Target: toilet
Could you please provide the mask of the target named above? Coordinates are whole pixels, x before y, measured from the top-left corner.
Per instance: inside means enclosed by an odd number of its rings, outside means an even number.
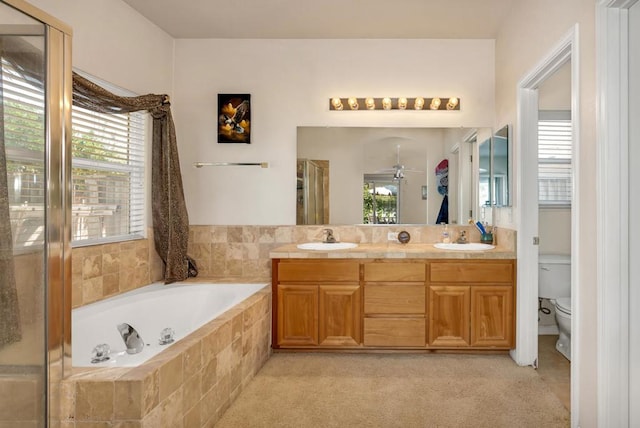
[[[549,299],[555,308],[555,318],[558,325],[559,337],[555,348],[569,360],[571,360],[571,259],[569,255],[539,255],[539,297]]]

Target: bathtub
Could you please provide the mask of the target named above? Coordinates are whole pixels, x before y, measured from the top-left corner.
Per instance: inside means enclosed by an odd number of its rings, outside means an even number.
[[[268,285],[267,283],[251,284],[221,284],[185,282],[179,282],[168,285],[156,283],[88,305],[72,310],[72,359],[74,367],[134,367],[143,363],[197,329]],[[122,323],[127,323],[136,329],[146,345],[140,353],[128,355],[124,342],[116,326]],[[103,362],[92,363],[92,350],[99,344],[107,344],[111,350],[109,359]],[[173,343],[160,345],[161,332],[168,327],[175,332]]]

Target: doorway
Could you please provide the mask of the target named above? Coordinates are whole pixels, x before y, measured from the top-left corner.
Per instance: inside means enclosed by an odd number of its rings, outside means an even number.
[[[518,275],[519,292],[517,298],[517,310],[519,315],[517,326],[519,345],[511,355],[519,365],[538,365],[538,271],[540,233],[539,225],[538,176],[538,135],[539,87],[566,64],[570,64],[572,150],[575,154],[571,169],[572,176],[578,176],[579,164],[577,155],[579,136],[579,114],[577,101],[579,84],[578,77],[579,63],[577,46],[578,30],[575,25],[547,56],[518,83],[518,114],[517,139],[520,149],[516,154],[520,187],[516,196],[519,209],[519,225],[517,249],[519,264]],[[577,181],[572,187],[571,232],[571,249],[577,248],[577,233],[579,222],[579,209],[580,205]],[[571,407],[573,412],[577,411],[577,378],[580,356],[576,352],[572,352],[571,375]],[[577,302],[579,289],[575,286],[579,282],[578,273],[579,258],[576,251],[571,251],[571,300]],[[578,349],[577,343],[579,337],[578,308],[573,305],[571,320],[571,350]]]

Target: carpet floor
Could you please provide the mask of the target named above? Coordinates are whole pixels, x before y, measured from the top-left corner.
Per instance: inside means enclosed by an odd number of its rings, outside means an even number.
[[[532,367],[519,367],[506,355],[388,354],[329,354],[275,353],[224,414],[216,426],[221,428],[288,427],[534,427],[570,427],[570,414]]]

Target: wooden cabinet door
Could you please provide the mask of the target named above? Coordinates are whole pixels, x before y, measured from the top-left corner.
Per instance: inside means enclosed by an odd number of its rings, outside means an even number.
[[[497,285],[495,286],[474,286],[471,290],[471,346],[512,348],[514,344],[514,328],[513,323],[514,319],[513,308],[513,287]]]
[[[361,342],[361,294],[359,285],[319,285],[319,344],[325,346],[358,346]]]
[[[429,321],[429,345],[435,347],[465,347],[470,345],[470,286],[442,286],[430,286],[429,293],[429,309],[428,313]]]
[[[318,344],[318,285],[288,285],[278,284],[278,294],[277,343],[281,346],[312,346]]]

